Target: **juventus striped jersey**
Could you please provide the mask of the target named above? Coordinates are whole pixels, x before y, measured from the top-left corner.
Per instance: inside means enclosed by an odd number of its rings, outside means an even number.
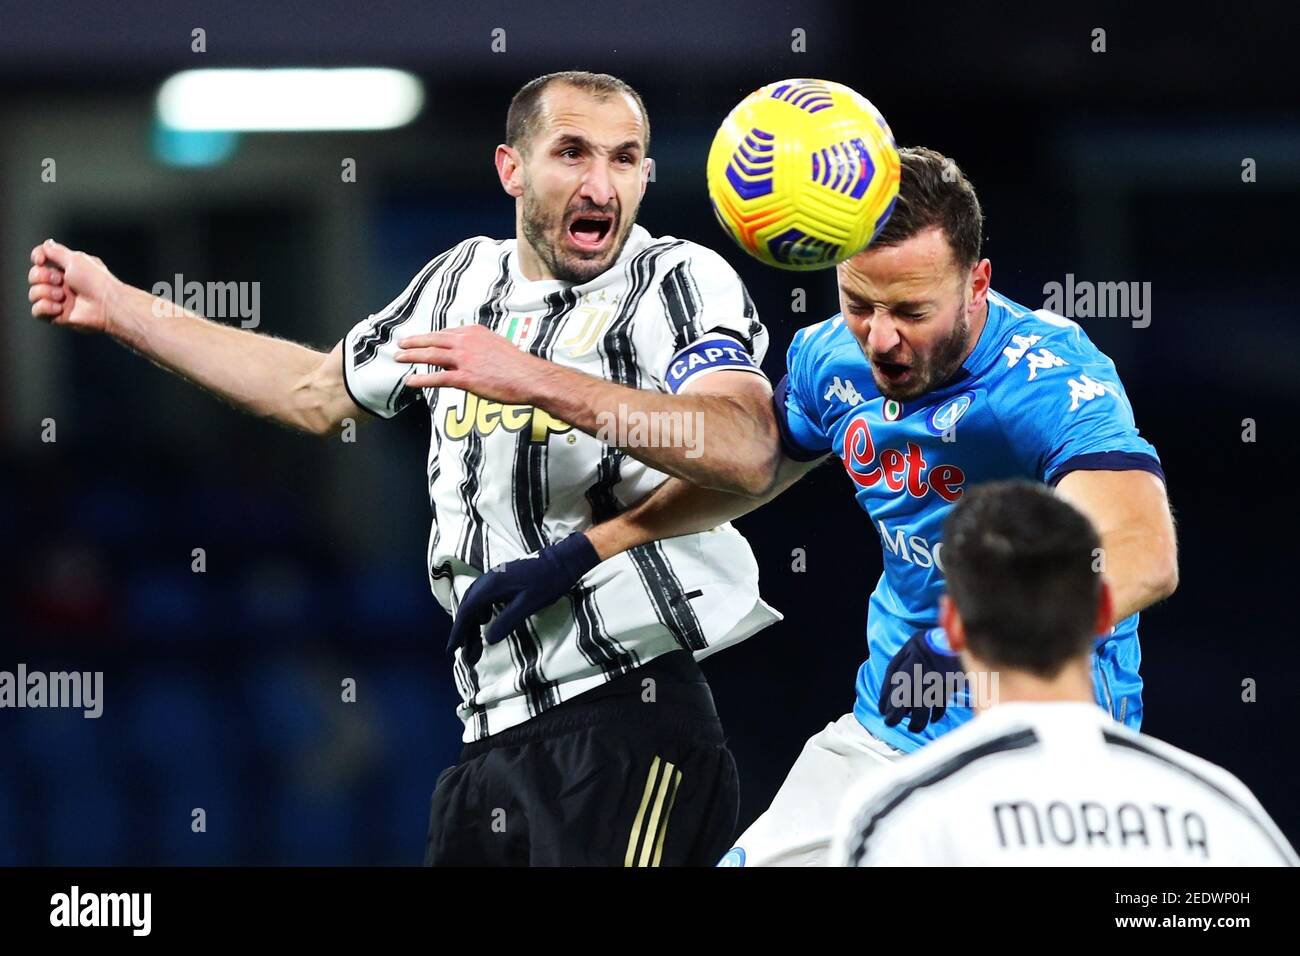
[[[1297,865],[1296,853],[1242,781],[1218,766],[1118,723],[1096,704],[1080,702],[1014,702],[996,706],[898,762],[896,775],[875,775],[850,792],[841,807],[831,857],[832,865],[871,866],[1184,866]]]
[[[354,401],[382,418],[391,417],[421,396],[402,382],[419,367],[395,362],[396,343],[405,336],[477,323],[488,326],[536,356],[634,388],[676,392],[721,367],[758,373],[769,338],[740,279],[717,253],[671,236],[656,239],[635,224],[617,261],[599,277],[582,284],[524,278],[518,264],[515,239],[470,238],[429,262],[389,307],[357,324],[343,341],[345,382]],[[473,641],[456,652],[454,670],[467,742],[518,724],[669,651],[685,647],[701,658],[781,618],[759,598],[756,563],[747,542],[728,524],[707,532],[643,545],[596,566],[564,600],[538,614],[499,645]],[[432,591],[450,614],[478,575],[611,517],[648,494],[667,476],[536,408],[490,402],[458,388],[423,389],[431,419],[428,483],[433,519],[426,560]]]

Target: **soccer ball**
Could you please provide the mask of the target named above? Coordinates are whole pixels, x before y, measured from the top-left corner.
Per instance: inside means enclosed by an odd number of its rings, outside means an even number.
[[[766,85],[750,94],[731,111],[714,137],[707,161],[707,184],[714,213],[725,231],[747,252],[766,263],[789,270],[813,270],[829,267],[862,251],[879,232],[892,211],[899,189],[900,163],[894,138],[883,116],[864,97],[845,85],[823,80],[791,79]]]

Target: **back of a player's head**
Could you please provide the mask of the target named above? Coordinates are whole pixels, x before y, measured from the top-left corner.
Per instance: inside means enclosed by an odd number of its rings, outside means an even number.
[[[924,147],[904,147],[899,149],[900,163],[900,186],[897,202],[881,233],[872,241],[871,248],[898,245],[933,227],[942,227],[952,251],[954,262],[964,270],[974,266],[981,258],[983,222],[982,211],[974,187],[954,161],[934,150]]]
[[[650,137],[650,124],[647,110],[639,93],[626,82],[609,74],[580,71],[563,71],[543,75],[528,82],[515,94],[508,109],[506,128],[506,144],[526,154],[531,141],[539,131],[542,118],[544,93],[554,84],[563,84],[580,90],[601,101],[613,96],[628,96],[634,101],[640,113],[644,129],[644,148],[648,154]]]
[[[1045,486],[1024,480],[985,484],[969,490],[944,523],[942,553],[948,593],[961,619],[969,652],[989,667],[1025,671],[1044,678],[1055,677],[1062,669],[1091,650],[1102,595],[1102,579],[1097,570],[1100,538],[1088,518]]]

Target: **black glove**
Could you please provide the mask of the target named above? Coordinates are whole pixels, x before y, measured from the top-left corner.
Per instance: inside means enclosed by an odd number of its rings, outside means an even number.
[[[910,716],[908,731],[917,734],[931,722],[942,718],[947,708],[947,690],[953,683],[950,675],[963,673],[960,657],[947,649],[942,628],[933,628],[915,633],[891,660],[887,668],[881,690],[878,705],[887,726],[895,726],[906,716]],[[932,687],[935,680],[927,675],[938,673],[941,692],[937,706],[926,699],[933,699],[933,690],[927,695],[925,691],[928,682]],[[896,688],[906,702],[898,705],[892,702]],[[895,687],[894,675],[901,672],[904,676]]]
[[[480,576],[467,591],[454,619],[447,647],[449,654],[464,645],[468,638],[491,620],[485,639],[488,645],[498,643],[523,624],[526,619],[564,597],[586,573],[600,563],[600,559],[589,539],[583,533],[574,533],[557,543],[545,547],[535,555],[506,563]],[[502,608],[493,621],[493,610]]]

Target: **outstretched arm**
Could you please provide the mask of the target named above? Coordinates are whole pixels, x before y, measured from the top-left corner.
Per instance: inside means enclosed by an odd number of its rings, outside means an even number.
[[[35,317],[82,332],[107,334],[165,369],[200,386],[245,411],[309,433],[327,435],[347,418],[366,419],[347,393],[343,378],[341,343],[328,355],[294,343],[216,323],[116,279],[100,259],[48,240],[32,250],[28,297]]]
[[[629,510],[584,532],[600,559],[604,560],[644,543],[709,530],[752,511],[772,500],[826,459],[802,462],[782,456],[777,471],[776,479],[766,493],[758,497],[743,496],[700,487],[673,477],[663,483]]]

